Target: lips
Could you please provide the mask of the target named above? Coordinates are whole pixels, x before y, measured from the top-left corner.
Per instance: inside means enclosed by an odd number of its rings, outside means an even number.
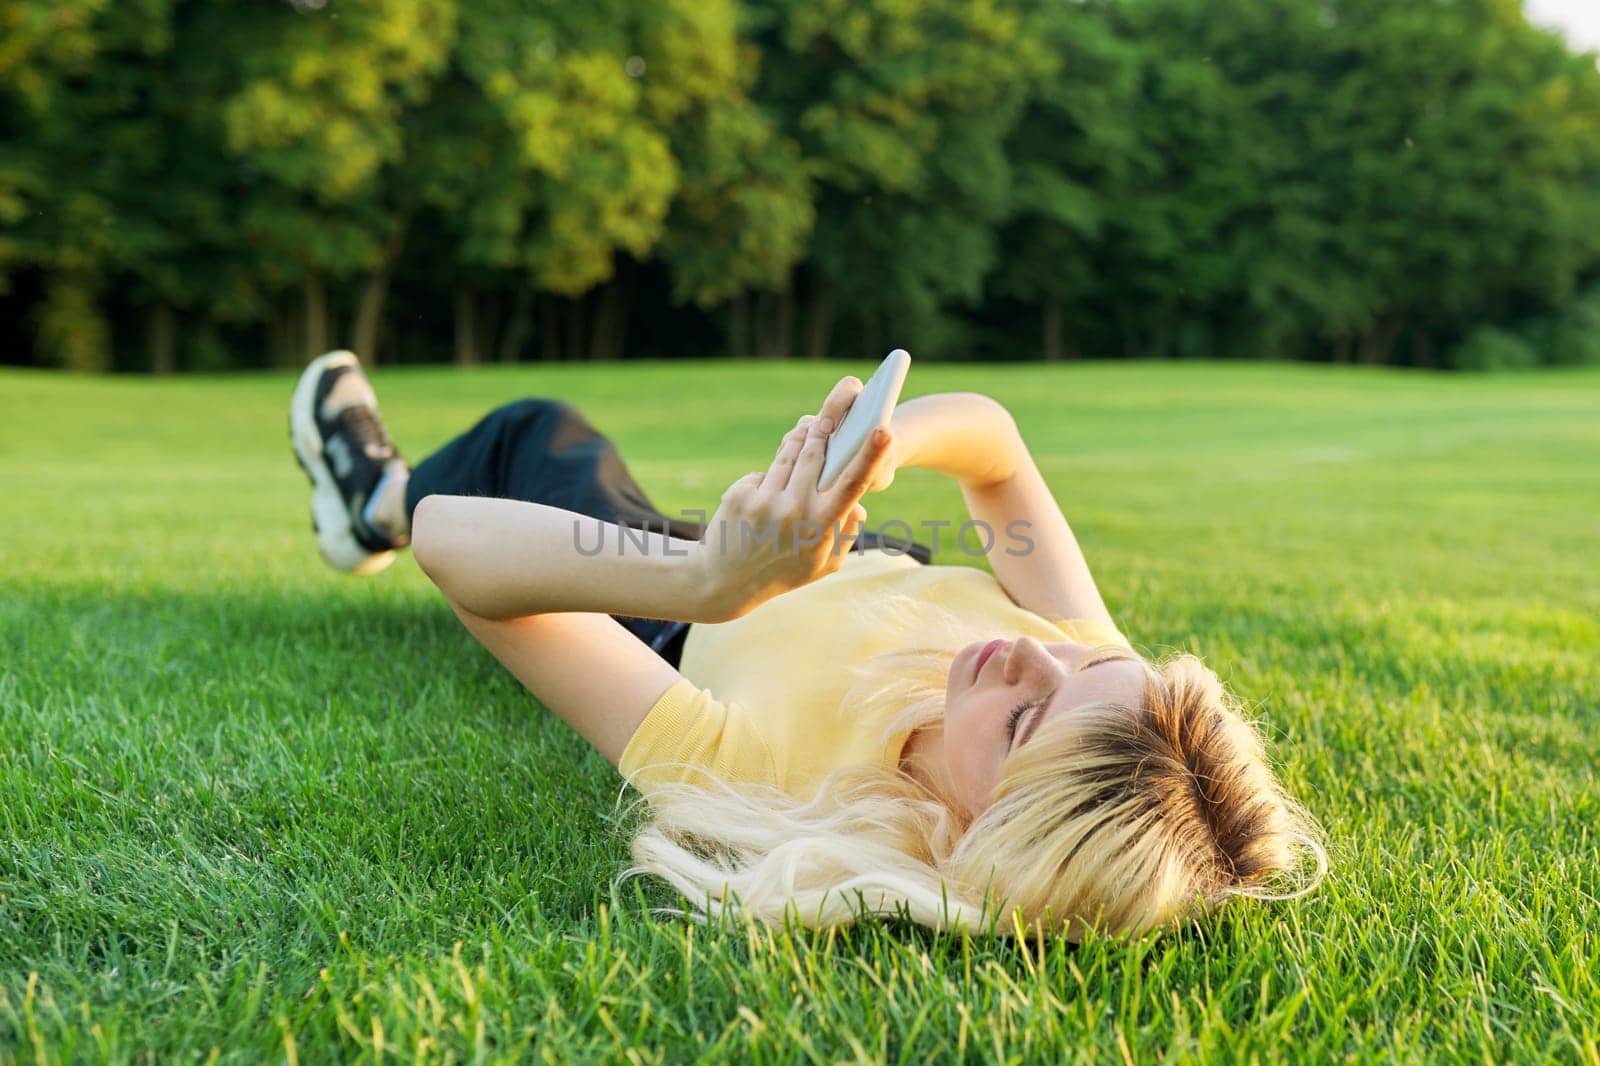
[[[984,646],[978,654],[972,680],[976,681],[986,661],[1000,648],[1008,643],[1004,638],[996,638]]]

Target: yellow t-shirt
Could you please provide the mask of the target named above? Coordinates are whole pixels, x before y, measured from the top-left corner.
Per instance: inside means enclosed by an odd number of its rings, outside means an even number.
[[[861,762],[898,763],[905,736],[883,742],[887,721],[865,721],[859,709],[840,706],[853,679],[848,667],[880,652],[909,645],[907,632],[890,630],[868,610],[854,609],[891,591],[983,621],[996,636],[1028,635],[1045,642],[1066,639],[1089,644],[1129,644],[1114,627],[1091,621],[1048,620],[1012,602],[990,572],[970,567],[921,564],[908,555],[871,550],[849,553],[836,573],[772,599],[740,618],[723,623],[691,625],[686,637],[678,680],[655,703],[628,744],[618,766],[623,775],[646,792],[655,782],[691,780],[699,767],[731,782],[769,784],[808,799],[821,779],[837,768]]]

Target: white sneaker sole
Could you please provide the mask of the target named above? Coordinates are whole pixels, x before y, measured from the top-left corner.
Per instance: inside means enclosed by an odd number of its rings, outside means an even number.
[[[320,553],[329,564],[339,570],[360,575],[373,574],[389,566],[395,559],[395,551],[370,552],[356,540],[345,503],[323,455],[323,438],[317,427],[314,407],[317,382],[325,369],[341,365],[360,365],[357,357],[349,351],[331,351],[317,358],[303,371],[295,390],[290,409],[290,431],[292,446],[299,462],[313,483],[312,513]]]

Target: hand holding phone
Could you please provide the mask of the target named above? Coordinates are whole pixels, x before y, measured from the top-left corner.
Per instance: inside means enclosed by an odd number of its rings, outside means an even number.
[[[702,591],[720,619],[737,617],[768,599],[837,571],[861,534],[867,513],[859,501],[867,486],[879,480],[892,443],[892,433],[875,429],[888,416],[878,391],[867,405],[860,403],[868,388],[848,375],[838,380],[817,414],[803,416],[784,437],[767,471],[752,471],[730,485],[707,524],[708,550],[699,553]],[[858,411],[859,441],[832,454],[841,467],[827,490],[818,487],[835,432],[847,424],[850,411]],[[887,403],[890,410],[899,384],[893,384]]]

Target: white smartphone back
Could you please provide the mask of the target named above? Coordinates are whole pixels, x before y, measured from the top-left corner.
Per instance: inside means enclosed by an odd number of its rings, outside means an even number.
[[[856,397],[841,422],[830,436],[818,485],[818,491],[827,491],[859,453],[876,427],[888,425],[902,388],[912,359],[904,349],[895,349],[884,359]]]

